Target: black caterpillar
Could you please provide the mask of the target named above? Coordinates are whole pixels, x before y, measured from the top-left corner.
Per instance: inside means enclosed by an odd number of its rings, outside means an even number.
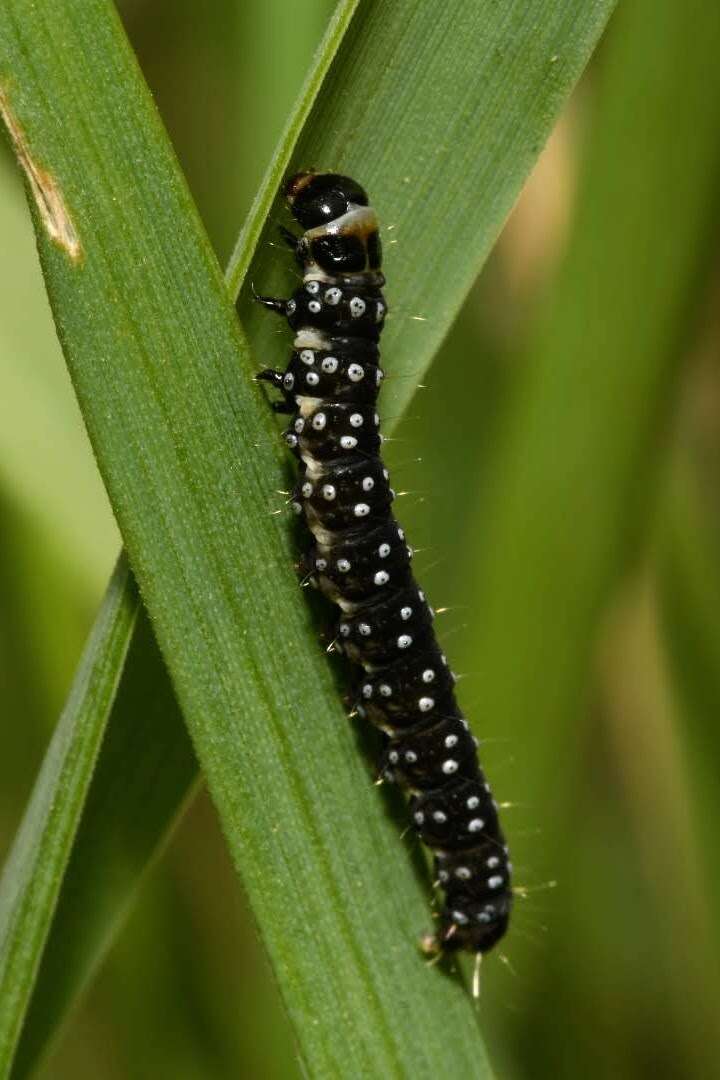
[[[316,541],[303,559],[307,576],[342,610],[337,629],[337,647],[364,670],[357,691],[358,711],[388,736],[382,764],[383,777],[400,782],[410,793],[410,814],[415,829],[434,854],[436,879],[445,892],[437,936],[424,939],[426,951],[466,949],[479,954],[488,950],[506,933],[512,901],[511,867],[495,804],[478,761],[477,743],[455,701],[454,678],[432,630],[433,611],[409,569],[412,552],[390,509],[394,496],[380,454],[382,438],[375,406],[382,379],[378,343],[386,315],[377,218],[362,187],[352,179],[333,173],[300,173],[291,179],[285,190],[293,215],[305,231],[301,237],[280,229],[303,271],[303,285],[287,300],[257,296],[258,301],[287,319],[295,334],[293,354],[285,372],[265,370],[259,376],[285,395],[273,408],[296,416],[284,438],[300,462],[300,477],[293,495],[293,510],[303,515]]]

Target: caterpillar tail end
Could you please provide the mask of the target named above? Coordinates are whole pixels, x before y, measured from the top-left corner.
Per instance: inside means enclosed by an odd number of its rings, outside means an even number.
[[[440,962],[446,954],[442,942],[436,934],[427,933],[421,936],[419,943],[420,950],[425,957],[428,966],[434,966]],[[481,991],[481,971],[483,955],[479,950],[474,953],[474,963],[472,981],[472,997],[475,1002],[479,1002]]]

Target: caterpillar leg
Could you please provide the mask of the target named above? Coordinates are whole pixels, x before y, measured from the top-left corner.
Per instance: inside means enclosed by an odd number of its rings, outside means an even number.
[[[278,232],[282,240],[294,251],[295,251],[299,242],[301,237],[297,236],[283,225],[278,225]]]
[[[273,369],[265,369],[256,375],[256,381],[261,381],[268,382],[275,389],[284,394],[284,400],[272,402],[271,406],[274,412],[280,414],[290,414],[296,411],[296,406],[292,397],[285,390],[283,384],[283,373]]]
[[[290,401],[286,400],[284,401],[276,401],[271,404],[273,411],[278,414],[291,414],[295,412],[295,405]]]
[[[280,298],[264,296],[256,293],[253,286],[253,299],[270,310],[282,316],[288,315],[288,301],[284,299]]]
[[[283,387],[283,373],[274,369],[264,369],[255,376],[256,381],[262,381],[269,382],[273,387],[279,391],[282,391]]]

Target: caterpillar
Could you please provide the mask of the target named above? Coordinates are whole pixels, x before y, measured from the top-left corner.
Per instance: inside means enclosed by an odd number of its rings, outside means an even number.
[[[384,375],[380,365],[379,340],[387,313],[377,217],[361,185],[337,173],[301,172],[291,178],[284,191],[292,213],[304,232],[299,236],[282,226],[280,231],[302,270],[303,282],[287,300],[256,294],[254,299],[287,320],[296,337],[286,371],[266,369],[256,376],[282,393],[272,408],[294,418],[283,436],[299,463],[299,477],[292,495],[292,509],[304,518],[314,542],[301,561],[301,572],[340,609],[335,646],[361,669],[357,690],[357,711],[385,734],[380,776],[401,784],[409,795],[409,815],[415,831],[433,853],[436,882],[444,894],[436,934],[423,938],[424,951],[438,955],[463,948],[481,956],[506,933],[512,904],[511,867],[494,800],[478,759],[477,742],[455,700],[453,675],[433,633],[433,611],[411,572],[412,551],[391,510],[394,494],[380,454],[382,440],[376,403]]]

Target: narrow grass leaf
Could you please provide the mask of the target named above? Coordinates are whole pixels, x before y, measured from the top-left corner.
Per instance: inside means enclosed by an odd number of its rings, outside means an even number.
[[[715,911],[720,900],[720,857],[716,840],[716,824],[720,817],[716,763],[718,754],[717,707],[720,696],[720,527],[714,475],[706,476],[707,490],[691,466],[690,455],[682,453],[664,502],[659,550],[660,595],[665,645],[674,680],[674,688],[682,721],[682,739],[693,777],[692,809],[709,882],[711,906]],[[713,924],[717,941],[718,933],[716,919]]]
[[[496,468],[495,496],[472,534],[482,541],[483,558],[474,592],[483,612],[480,637],[471,644],[482,649],[484,705],[532,740],[527,756],[538,779],[537,760],[553,760],[558,748],[547,744],[546,731],[553,729],[565,755],[571,747],[564,734],[571,725],[599,611],[625,563],[631,542],[643,534],[662,448],[660,437],[668,422],[679,361],[697,315],[697,282],[712,254],[715,186],[720,162],[720,96],[708,95],[708,86],[720,86],[715,50],[720,36],[720,13],[697,1],[692,19],[669,0],[659,5],[645,0],[616,17],[614,37],[603,58],[594,138],[584,167],[572,240],[557,285],[548,300],[511,403]],[[668,214],[670,204],[683,210]]]
[[[155,858],[163,849],[199,782],[196,760],[147,616],[141,608],[130,638],[121,679],[107,718],[107,728],[62,884],[47,945],[43,952],[12,1072],[15,1077],[31,1075],[40,1060],[48,1055],[68,1012],[100,966],[121,927]],[[134,588],[131,577],[125,590]]]
[[[502,5],[451,0],[439,8],[406,0],[384,0],[361,6],[342,43],[291,158],[293,167],[331,169],[355,175],[368,189],[381,215],[390,315],[382,340],[389,371],[381,405],[386,416],[394,420],[402,414],[485,260],[570,91],[582,71],[614,7],[614,0],[598,0],[581,6],[570,0],[516,0]],[[281,356],[283,346],[251,298],[250,281],[262,292],[287,289],[287,263],[270,244],[281,210],[278,202],[268,223],[241,296],[240,315],[257,355],[266,360]],[[243,233],[229,273],[234,288],[243,278],[245,237]],[[280,182],[286,158],[281,152],[271,183]]]
[[[155,856],[165,847],[172,829],[197,787],[197,764],[147,616],[141,611],[122,669],[119,688],[107,722],[107,731],[57,903],[46,948],[42,953],[35,989],[29,1002],[12,1075],[28,1076],[49,1052],[68,1013],[103,960],[124,919]],[[295,129],[308,110],[308,103],[330,62],[340,36],[351,17],[358,0],[339,4],[323,39],[283,140],[286,160],[290,152]],[[267,204],[257,198],[246,227],[258,233],[267,212]],[[132,598],[137,588],[129,575],[125,588]]]
[[[7,1076],[58,895],[119,678],[139,607],[136,590],[126,588],[130,575],[125,558],[121,559],[112,579],[103,606],[82,659],[70,697],[53,736],[28,807],[0,880],[0,1075]]]
[[[532,869],[536,882],[560,877],[558,899],[542,905],[542,916],[526,916],[529,935],[540,923],[549,929],[548,945],[533,954],[538,971],[554,948],[572,950],[586,917],[576,886],[583,834],[572,819],[594,777],[598,744],[586,707],[592,652],[602,614],[638,546],[646,539],[660,471],[665,459],[679,366],[695,331],[699,285],[712,257],[720,156],[720,71],[717,64],[720,11],[697,0],[681,10],[672,0],[640,2],[620,8],[597,74],[594,130],[579,189],[574,228],[566,258],[522,366],[499,449],[491,497],[483,503],[465,553],[468,565],[477,567],[469,601],[482,615],[476,632],[460,645],[461,661],[482,675],[477,685],[478,708],[513,745],[512,797],[530,809],[510,821],[510,841],[518,864]],[[538,1031],[551,1025],[558,998],[550,993],[536,1028],[528,1030],[521,1017],[497,1016],[527,1067],[532,1065]],[[613,979],[625,958],[610,950]],[[585,1004],[589,1014],[599,1006],[600,993]],[[564,1040],[554,1050],[564,1060]]]

